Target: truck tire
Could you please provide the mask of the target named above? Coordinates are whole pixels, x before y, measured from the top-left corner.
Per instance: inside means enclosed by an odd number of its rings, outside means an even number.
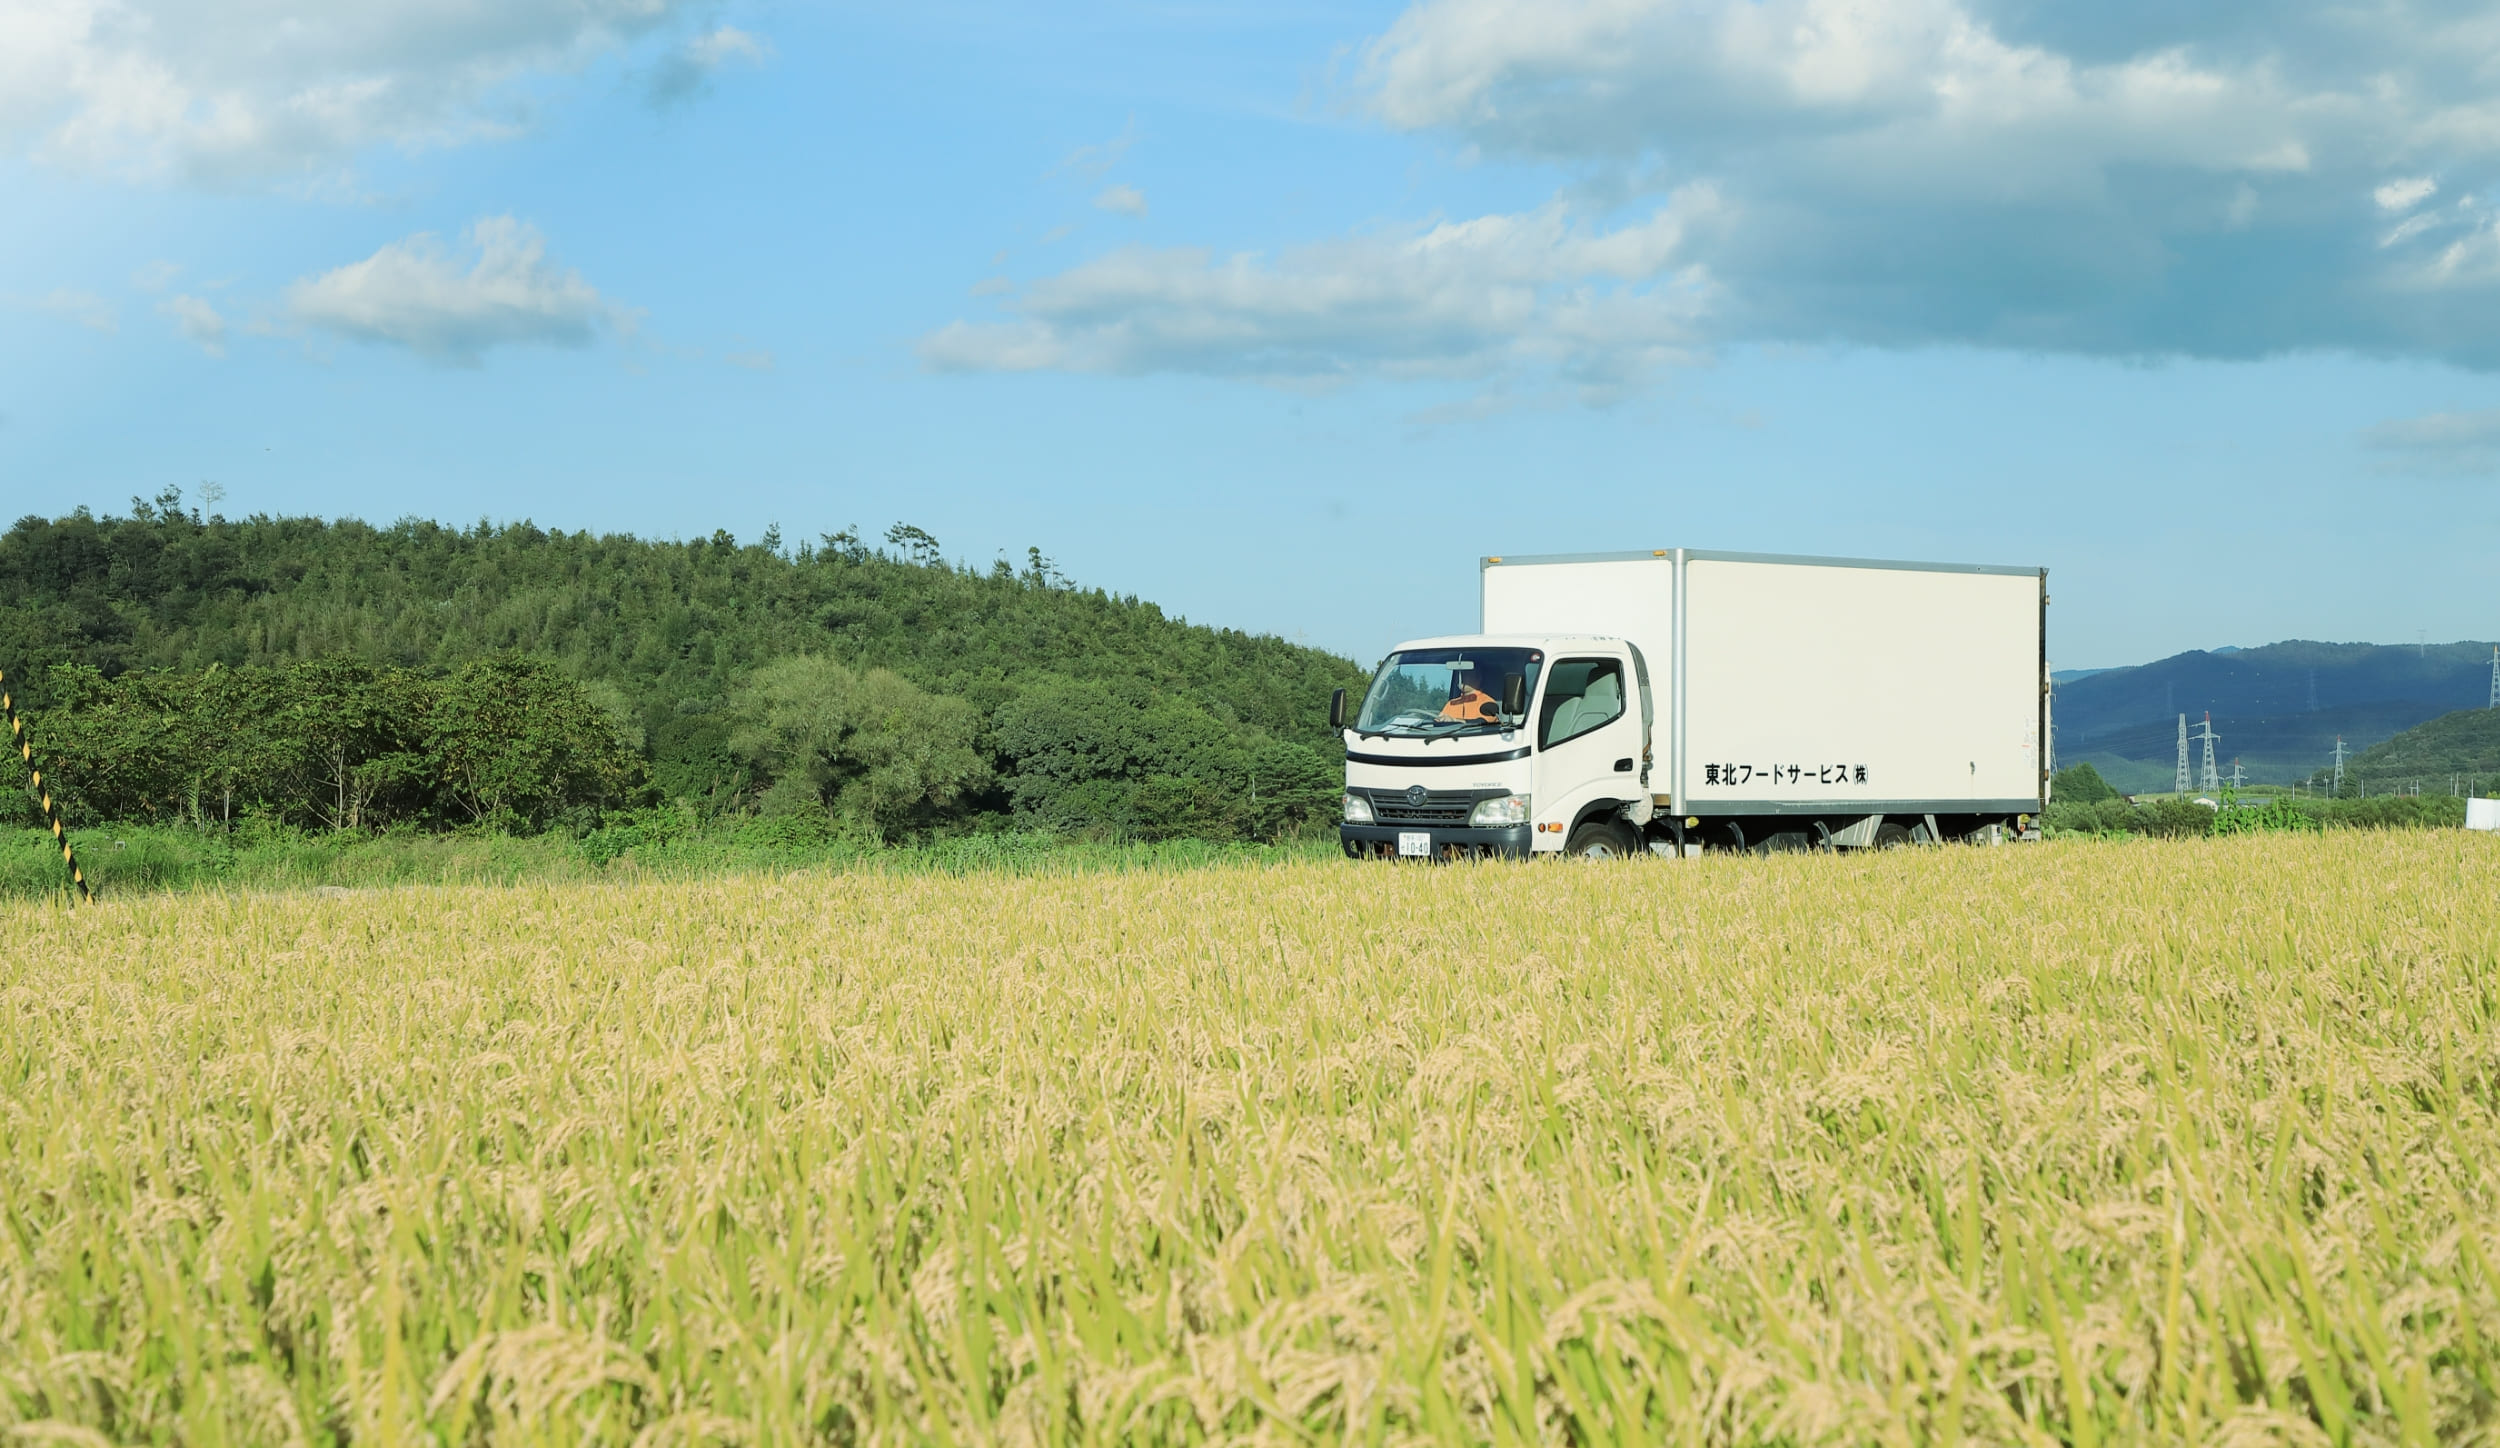
[[[1912,832],[1904,825],[1888,822],[1879,826],[1875,834],[1872,847],[1877,850],[1887,850],[1909,846],[1913,841]]]
[[[1580,825],[1570,836],[1563,853],[1569,857],[1585,859],[1624,859],[1632,857],[1640,852],[1628,828],[1612,820],[1594,819]]]

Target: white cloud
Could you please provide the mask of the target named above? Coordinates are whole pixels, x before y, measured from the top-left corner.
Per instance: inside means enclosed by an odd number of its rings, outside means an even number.
[[[161,291],[170,285],[183,269],[180,265],[166,260],[159,260],[136,269],[129,280],[135,289],[152,292]]]
[[[192,295],[181,293],[161,304],[158,310],[173,320],[183,335],[212,356],[224,356],[228,324],[210,302]]]
[[[2394,180],[2377,187],[2372,194],[2376,203],[2382,210],[2398,212],[2410,209],[2433,195],[2437,189],[2436,181],[2427,177]]]
[[[1993,347],[2112,356],[2254,357],[2307,348],[2500,364],[2500,157],[2500,14],[2485,0],[2225,0],[2217,5],[2053,5],[2034,0],[1416,0],[1359,55],[1354,102],[1388,125],[1440,141],[1461,166],[1486,157],[1548,168],[1569,204],[1448,222],[1423,234],[1319,239],[1265,258],[1208,251],[1115,251],[1027,285],[998,320],[960,322],[924,339],[923,359],[942,367],[1167,370],[1294,378],[1514,370],[1541,362],[1570,375],[1638,375],[1660,357],[1742,341]]]
[[[387,245],[366,259],[290,285],[287,295],[288,314],[298,322],[357,340],[402,345],[434,361],[474,365],[490,347],[509,344],[586,345],[605,328],[630,328],[632,314],[607,300],[576,272],[550,260],[538,231],[509,217],[481,219],[466,234],[476,260],[465,267],[430,233]]]
[[[1092,202],[1097,209],[1130,216],[1144,216],[1148,210],[1147,200],[1141,191],[1130,185],[1114,185],[1099,193]]]
[[[777,365],[775,354],[768,349],[752,348],[724,354],[722,360],[729,365],[746,370],[761,372],[772,372]]]
[[[760,65],[770,56],[770,45],[752,34],[726,25],[692,36],[672,47],[652,72],[645,89],[653,104],[667,106],[687,100],[706,92],[717,72],[733,61]]]
[[[2443,412],[2382,422],[2363,433],[2364,446],[2386,454],[2403,470],[2439,473],[2485,473],[2500,470],[2500,407],[2476,410]]]
[[[0,0],[0,147],[24,146],[42,160],[81,170],[218,185],[245,185],[331,169],[367,146],[432,147],[513,132],[528,120],[527,80],[533,74],[566,70],[682,22],[697,0],[259,0]],[[714,51],[725,57],[737,48],[726,28],[710,33]]]
[[[1118,135],[1106,143],[1081,147],[1065,157],[1056,169],[1088,177],[1099,178],[1122,160],[1138,139],[1137,123],[1132,115]]]
[[[111,303],[91,293],[71,288],[57,288],[32,301],[33,308],[101,333],[110,334],[118,330],[118,313]]]
[[[1687,236],[1714,218],[1715,197],[1702,188],[1680,193],[1640,222],[1608,231],[1588,226],[1559,203],[1528,213],[1487,216],[1391,236],[1356,237],[1265,257],[1248,253],[1218,258],[1202,250],[1126,248],[1028,286],[999,323],[955,323],[922,340],[923,362],[939,370],[1072,370],[1116,373],[1197,372],[1306,384],[1365,375],[1479,377],[1545,369],[1604,394],[1691,353],[1711,291],[1707,274],[1680,261]]]
[[[1461,151],[1563,165],[1609,195],[1704,182],[1718,186],[1729,218],[1691,253],[1725,287],[1714,335],[1905,344],[1945,342],[2093,353],[2246,356],[2311,347],[2406,353],[2500,366],[2500,239],[2471,207],[2379,232],[2385,216],[2427,203],[2448,174],[2469,193],[2500,178],[2500,112],[2487,78],[2500,70],[2500,17],[2486,4],[2372,0],[2278,4],[2055,6],[2027,0],[1418,0],[1363,52],[1361,101],[1390,126],[1446,138]]]

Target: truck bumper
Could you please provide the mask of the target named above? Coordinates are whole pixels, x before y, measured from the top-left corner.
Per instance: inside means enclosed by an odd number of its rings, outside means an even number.
[[[1397,858],[1400,833],[1427,833],[1431,837],[1432,859],[1450,859],[1490,856],[1525,858],[1530,854],[1533,827],[1527,824],[1495,828],[1427,827],[1340,824],[1341,847],[1349,858]]]

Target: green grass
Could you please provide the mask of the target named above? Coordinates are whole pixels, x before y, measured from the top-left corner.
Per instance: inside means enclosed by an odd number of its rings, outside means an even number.
[[[242,832],[235,836],[180,828],[134,827],[71,831],[71,839],[92,887],[107,897],[202,889],[274,890],[425,885],[503,885],[652,877],[678,879],[731,873],[866,869],[913,872],[1175,869],[1225,862],[1334,857],[1338,847],[1331,836],[1270,845],[1176,841],[1108,843],[1029,833],[966,835],[918,847],[876,848],[843,841],[775,839],[769,831],[692,834],[634,845],[618,854],[567,836],[438,835],[317,835],[288,831]],[[0,899],[57,896],[68,884],[57,847],[48,834],[24,829],[0,836]]]

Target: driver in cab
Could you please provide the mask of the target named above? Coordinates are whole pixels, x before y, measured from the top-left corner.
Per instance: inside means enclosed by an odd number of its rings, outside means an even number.
[[[1440,712],[1439,719],[1472,723],[1496,719],[1498,715],[1498,703],[1492,695],[1477,687],[1475,671],[1470,670],[1453,675],[1451,696]]]

